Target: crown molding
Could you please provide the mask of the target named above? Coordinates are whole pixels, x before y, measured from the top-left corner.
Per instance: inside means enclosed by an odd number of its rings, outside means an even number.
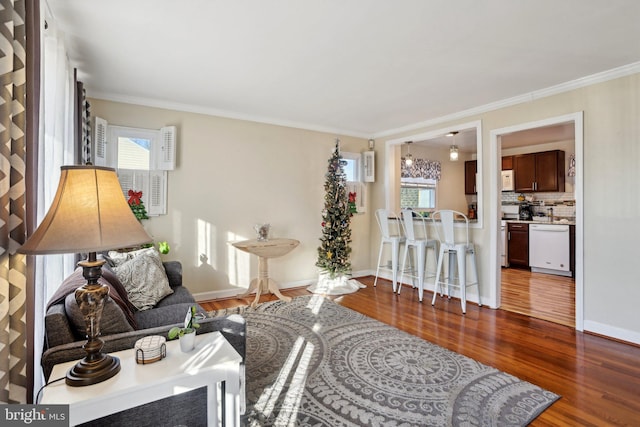
[[[640,72],[640,61],[577,79],[525,94],[487,104],[425,121],[412,124],[398,128],[375,133],[372,138],[380,138],[415,130],[446,122],[457,120],[511,106],[574,90],[596,84],[635,74]]]
[[[119,94],[115,94],[100,92],[90,92],[87,97],[108,101],[179,111],[247,121],[312,131],[330,134],[333,136],[337,135],[368,139],[370,138],[370,134],[361,132],[329,127],[262,116],[242,113],[205,107],[197,105],[186,104],[149,98],[135,97]]]

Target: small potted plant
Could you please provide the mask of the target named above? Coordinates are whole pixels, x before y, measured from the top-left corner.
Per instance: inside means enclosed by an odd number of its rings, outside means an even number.
[[[187,312],[184,323],[184,327],[174,327],[169,330],[168,337],[171,340],[179,337],[181,350],[184,352],[188,352],[194,348],[195,344],[196,329],[200,327],[196,320],[196,306],[192,305]]]

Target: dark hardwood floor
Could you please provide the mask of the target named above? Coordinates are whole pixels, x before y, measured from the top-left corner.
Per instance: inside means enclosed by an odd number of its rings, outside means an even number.
[[[352,294],[331,298],[338,303],[427,340],[555,392],[563,396],[533,422],[531,426],[640,426],[640,347],[573,330],[573,328],[511,312],[468,304],[466,315],[462,315],[459,300],[438,297],[435,306],[431,306],[431,292],[425,292],[423,303],[418,302],[417,291],[405,285],[400,296],[392,294],[390,281],[378,279],[378,287],[373,288],[373,277],[358,278],[367,288]],[[220,300],[200,303],[205,309],[210,310],[249,304],[253,298]],[[287,296],[309,295],[304,288],[282,291]],[[260,301],[277,299],[272,295],[265,295]]]
[[[501,268],[501,302],[500,307],[505,310],[510,311],[572,327],[575,327],[575,282],[574,278],[541,273],[533,273],[529,270],[512,268]]]

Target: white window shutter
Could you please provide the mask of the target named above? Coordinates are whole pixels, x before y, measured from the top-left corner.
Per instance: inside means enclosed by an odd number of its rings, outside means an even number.
[[[174,170],[176,161],[175,157],[176,151],[176,126],[168,126],[160,129],[160,150],[156,152],[157,165],[156,169],[161,170]]]
[[[363,182],[375,182],[375,151],[367,151],[362,153],[363,171]]]
[[[134,170],[134,178],[133,191],[142,191],[142,197],[141,199],[144,205],[148,215],[149,215],[150,188],[149,171],[141,170]]]
[[[119,169],[117,173],[118,177],[123,193],[124,197],[128,200],[129,196],[128,195],[128,190],[134,188],[134,171],[126,169]]]
[[[107,134],[108,122],[105,120],[96,116],[94,126],[95,131],[94,136],[94,157],[93,161],[96,166],[108,166]]]
[[[152,199],[152,196],[150,188],[150,172],[144,170],[118,169],[118,176],[125,199],[129,200],[129,189],[138,192],[142,191],[142,195],[141,199],[144,205],[148,215],[151,215],[149,206]]]
[[[357,208],[358,212],[363,213],[367,212],[366,211],[367,191],[367,186],[363,183],[362,182],[358,182],[359,191],[357,192],[356,203]]]
[[[147,206],[147,211],[149,215],[162,215],[166,214],[167,208],[166,209],[167,179],[167,171],[154,170],[149,172],[149,196],[145,201],[145,206]]]

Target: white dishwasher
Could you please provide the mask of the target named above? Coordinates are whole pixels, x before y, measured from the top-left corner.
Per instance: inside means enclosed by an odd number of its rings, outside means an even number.
[[[532,272],[539,272],[567,276],[571,276],[570,265],[570,230],[569,225],[539,224],[529,224],[529,262]]]

